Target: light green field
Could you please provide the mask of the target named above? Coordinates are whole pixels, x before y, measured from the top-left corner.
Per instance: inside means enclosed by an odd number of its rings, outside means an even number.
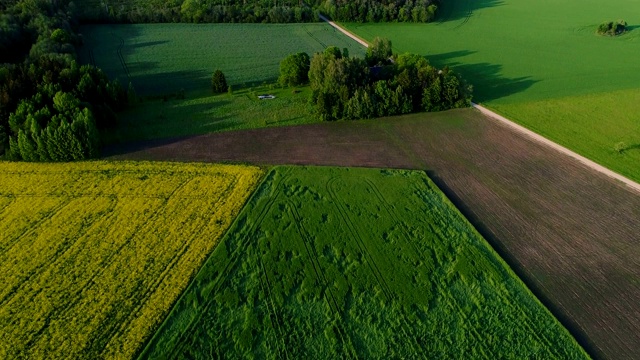
[[[364,55],[364,48],[325,23],[310,24],[155,24],[86,26],[81,29],[85,45],[81,52],[81,61],[93,62],[113,78],[118,78],[125,85],[130,79],[139,95],[162,95],[183,89],[187,91],[209,89],[212,72],[218,68],[225,73],[228,82],[236,87],[250,84],[254,85],[274,81],[279,76],[279,62],[289,54],[304,51],[311,55],[331,45],[349,49],[352,54]]]
[[[378,35],[391,38],[396,52],[415,52],[427,56],[433,64],[440,66],[450,65],[465,76],[474,86],[474,100],[485,105],[534,130],[624,175],[640,181],[639,150],[633,145],[640,144],[640,96],[640,2],[633,0],[614,0],[604,3],[593,0],[578,1],[490,0],[462,0],[444,3],[440,10],[440,21],[432,24],[346,24],[346,27],[369,41]],[[603,37],[595,34],[597,25],[604,21],[622,19],[628,21],[630,32],[618,37]],[[623,141],[629,149],[620,154],[614,150],[614,145]]]

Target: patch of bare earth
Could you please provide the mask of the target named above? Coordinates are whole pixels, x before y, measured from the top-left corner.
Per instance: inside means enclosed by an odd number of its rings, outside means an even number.
[[[380,167],[424,169],[516,271],[536,294],[569,329],[593,356],[612,359],[633,359],[640,353],[640,196],[622,185],[564,155],[531,140],[472,109],[433,114],[423,114],[368,121],[331,123],[213,134],[186,138],[119,146],[106,149],[112,159],[236,162],[259,164],[299,164]]]

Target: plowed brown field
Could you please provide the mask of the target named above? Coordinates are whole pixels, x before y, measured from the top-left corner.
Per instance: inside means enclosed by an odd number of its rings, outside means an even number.
[[[114,147],[105,150],[112,159],[236,162],[259,164],[306,164],[424,169],[439,186],[501,254],[531,288],[594,357],[616,359],[633,359],[640,353],[640,196],[614,181],[555,151],[537,143],[485,117],[475,110],[468,109],[434,114],[422,114],[370,121],[330,123],[293,127],[223,133]]]

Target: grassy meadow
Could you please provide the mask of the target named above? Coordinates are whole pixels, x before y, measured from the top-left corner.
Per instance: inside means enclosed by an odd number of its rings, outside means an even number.
[[[84,358],[126,359],[132,357],[158,326],[240,210],[260,179],[263,171],[254,167],[215,165],[152,163],[89,162],[69,164],[0,163],[0,273],[0,359]]]
[[[536,299],[423,172],[346,168],[277,167],[271,171],[143,352],[141,358],[300,358],[410,358],[420,353],[426,358],[515,358],[584,359],[588,357],[566,330]]]
[[[257,86],[234,91],[233,95],[223,94],[214,96],[208,91],[191,92],[185,99],[171,98],[165,101],[157,99],[146,100],[119,114],[119,126],[102,132],[102,139],[105,144],[142,140],[174,137],[222,131],[305,124],[319,121],[311,114],[308,103],[309,87],[304,87],[296,89],[267,86]],[[260,94],[275,94],[275,99],[261,100],[256,97]]]
[[[474,100],[624,175],[640,181],[639,154],[635,144],[640,144],[640,132],[637,125],[640,121],[640,103],[637,99],[640,89],[640,2],[632,0],[613,0],[603,4],[594,0],[580,1],[489,0],[443,2],[438,21],[431,24],[344,24],[347,28],[369,41],[378,35],[391,38],[396,52],[415,52],[425,55],[434,64],[440,66],[448,65],[460,72],[474,85]],[[596,27],[604,21],[622,19],[628,22],[630,31],[617,38],[596,35]],[[629,149],[620,153],[613,148],[620,142],[625,142]]]

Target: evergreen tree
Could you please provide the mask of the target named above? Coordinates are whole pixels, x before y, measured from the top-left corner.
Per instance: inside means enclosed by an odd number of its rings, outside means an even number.
[[[217,70],[213,73],[212,80],[212,90],[214,94],[219,94],[224,93],[228,91],[228,85],[225,76],[222,72],[221,70]]]

